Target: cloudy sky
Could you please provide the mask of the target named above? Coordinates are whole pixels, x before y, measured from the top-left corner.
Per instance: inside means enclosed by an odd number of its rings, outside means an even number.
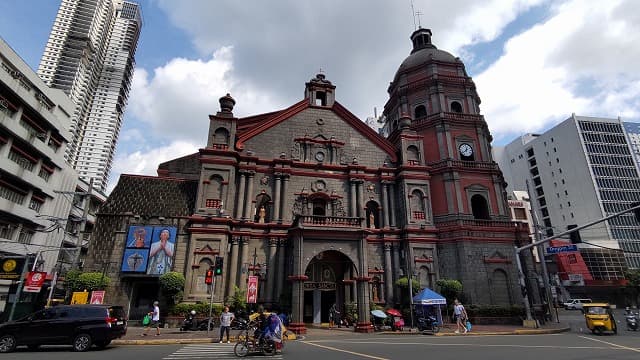
[[[235,116],[244,116],[281,109],[302,99],[305,83],[321,69],[336,86],[336,99],[362,119],[381,111],[388,97],[386,90],[398,67],[411,50],[409,36],[417,25],[432,29],[434,45],[462,59],[475,82],[482,101],[481,108],[494,137],[494,145],[504,145],[523,133],[544,131],[574,113],[585,116],[620,117],[625,121],[640,121],[640,72],[636,69],[640,55],[640,2],[633,0],[582,1],[508,0],[413,0],[413,7],[420,15],[414,18],[410,0],[329,0],[319,1],[285,0],[258,1],[164,0],[141,0],[144,24],[136,56],[137,66],[112,173],[109,189],[114,186],[120,173],[155,174],[158,163],[194,152],[206,142],[207,116],[219,110],[218,98],[229,92],[236,99]],[[60,2],[52,0],[1,0],[0,5],[0,35],[36,70]]]

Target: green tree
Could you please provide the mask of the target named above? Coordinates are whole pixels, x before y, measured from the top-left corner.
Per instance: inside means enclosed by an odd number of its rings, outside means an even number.
[[[461,299],[463,289],[463,285],[460,281],[452,279],[441,279],[436,281],[436,285],[438,286],[440,294],[446,298],[448,304],[453,304],[454,299]]]
[[[226,304],[231,307],[234,311],[245,310],[247,305],[246,300],[246,290],[242,290],[238,287],[234,285],[234,293],[226,298]]]
[[[102,290],[106,289],[110,283],[110,278],[106,277],[100,272],[89,272],[83,273],[76,270],[70,270],[65,276],[65,285],[69,291],[81,291],[88,290],[86,291]]]
[[[178,303],[182,300],[183,296],[183,292],[185,283],[185,279],[183,274],[178,272],[167,272],[159,277],[160,287],[163,294],[169,301],[169,305],[172,305]]]
[[[624,273],[627,284],[625,287],[626,291],[630,296],[632,300],[634,306],[638,306],[639,302],[638,297],[640,294],[640,269],[627,269]]]

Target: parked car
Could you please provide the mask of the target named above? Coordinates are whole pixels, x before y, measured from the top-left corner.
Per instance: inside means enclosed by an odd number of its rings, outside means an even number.
[[[583,308],[583,304],[588,303],[592,303],[592,299],[570,299],[563,303],[565,309],[570,310],[582,310]]]
[[[35,349],[42,345],[72,345],[73,351],[87,351],[93,344],[102,349],[109,345],[113,339],[119,338],[125,335],[127,330],[127,322],[124,309],[120,306],[91,304],[93,305],[61,305],[41,310],[16,321],[0,324],[0,353],[12,352],[17,346],[26,346],[31,349]]]

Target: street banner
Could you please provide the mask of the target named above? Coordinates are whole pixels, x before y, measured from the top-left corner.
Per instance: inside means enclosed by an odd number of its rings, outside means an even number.
[[[31,271],[27,273],[25,285],[23,289],[24,292],[28,292],[39,293],[46,278],[46,272]]]
[[[84,291],[85,292],[73,292],[72,298],[71,300],[71,304],[87,304],[88,298],[88,292]]]
[[[90,303],[93,304],[103,304],[104,297],[105,291],[103,290],[99,290],[101,291],[93,291],[92,290]]]
[[[247,303],[255,303],[257,302],[258,294],[258,276],[249,276],[248,278],[247,299]]]
[[[8,257],[0,259],[0,279],[5,280],[19,280],[24,266],[25,258],[14,258]]]

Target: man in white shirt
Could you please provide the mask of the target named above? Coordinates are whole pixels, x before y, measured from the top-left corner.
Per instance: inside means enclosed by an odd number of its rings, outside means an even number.
[[[149,313],[149,316],[151,316],[151,321],[145,328],[143,334],[142,332],[142,336],[147,336],[148,332],[150,328],[155,327],[156,329],[156,335],[154,336],[160,336],[160,314],[159,303],[158,301],[154,301],[153,306],[153,311]]]

